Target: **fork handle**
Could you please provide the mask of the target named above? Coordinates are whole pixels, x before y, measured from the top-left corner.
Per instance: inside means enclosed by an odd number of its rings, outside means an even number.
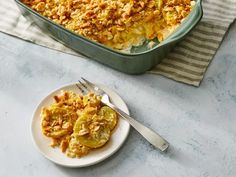
[[[131,117],[123,111],[118,108],[114,105],[110,103],[105,103],[106,105],[110,107],[114,110],[121,116],[134,128],[150,143],[161,151],[163,152],[166,151],[169,146],[169,143],[157,133],[152,130],[149,128],[148,128]]]

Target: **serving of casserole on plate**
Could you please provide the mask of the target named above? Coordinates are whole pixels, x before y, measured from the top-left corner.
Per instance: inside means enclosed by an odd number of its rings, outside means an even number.
[[[117,124],[118,120],[118,115],[112,109],[107,106],[103,105],[101,101],[101,97],[91,92],[85,95],[75,93],[71,91],[65,90],[61,90],[61,93],[58,95],[54,95],[54,101],[51,105],[43,107],[41,111],[41,118],[42,120],[41,125],[43,134],[51,139],[52,139],[51,148],[60,147],[61,151],[67,155],[68,157],[75,158],[75,157],[80,158],[86,155],[91,151],[95,149],[100,148],[106,144],[109,140]]]
[[[28,17],[47,33],[53,37],[71,48],[114,68],[124,72],[134,74],[144,72],[158,63],[165,56],[175,43],[182,39],[198,22],[202,16],[201,0],[194,1],[188,0],[20,0],[15,0],[20,8],[24,16]]]
[[[59,165],[70,167],[83,167],[95,164],[104,160],[116,152],[124,143],[129,133],[130,125],[128,122],[121,118],[112,110],[100,102],[100,98],[93,94],[82,95],[75,84],[79,84],[77,82],[61,87],[50,93],[43,99],[37,107],[34,113],[31,125],[31,132],[34,143],[39,151],[43,155],[48,159]],[[127,106],[117,93],[104,86],[99,86],[108,93],[111,98],[111,101],[120,109],[129,114]]]

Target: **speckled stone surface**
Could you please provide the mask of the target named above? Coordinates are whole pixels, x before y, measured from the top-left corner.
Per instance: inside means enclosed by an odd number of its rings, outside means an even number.
[[[0,177],[79,177],[94,177],[98,176],[115,177],[137,177],[141,176],[150,177],[236,177],[236,41],[236,22],[231,28],[207,72],[204,80],[199,88],[186,85],[159,76],[146,74],[137,76],[128,75],[115,71],[88,59],[82,59],[35,45],[0,33]],[[133,128],[124,146],[114,155],[101,163],[90,167],[78,169],[71,169],[58,166],[44,158],[34,147],[31,139],[30,128],[31,117],[36,106],[43,97],[52,90],[64,84],[76,81],[81,76],[106,85],[115,90],[122,96],[127,103],[133,117],[157,131],[171,143],[171,147],[166,154],[162,154],[146,142]]]

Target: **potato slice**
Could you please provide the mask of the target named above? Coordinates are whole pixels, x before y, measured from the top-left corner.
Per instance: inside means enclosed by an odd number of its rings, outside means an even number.
[[[57,138],[63,137],[63,136],[68,134],[68,131],[63,129],[56,131],[52,131],[52,132],[48,134],[48,137]]]
[[[94,117],[88,114],[82,114],[77,120],[74,126],[74,133],[78,135],[78,139],[81,144],[88,147],[93,148],[97,148],[101,147],[109,140],[110,136],[110,129],[107,125],[106,121],[100,122],[96,121],[96,119],[94,119]]]
[[[108,123],[108,127],[111,129],[109,130],[113,130],[115,127],[117,123],[118,119],[117,113],[109,107],[107,106],[103,106],[98,113],[98,115],[103,116],[103,117]]]

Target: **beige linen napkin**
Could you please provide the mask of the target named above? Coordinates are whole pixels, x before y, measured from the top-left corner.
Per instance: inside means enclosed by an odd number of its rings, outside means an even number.
[[[196,86],[199,86],[201,81],[203,78],[207,68],[214,56],[227,30],[236,17],[236,0],[203,0],[204,17],[196,27],[183,41],[179,43],[167,57],[163,59],[161,63],[148,72],[149,73],[162,75],[177,81]],[[26,20],[20,13],[13,0],[0,0],[0,16],[5,18],[0,19],[0,31],[43,46],[82,57],[79,53],[77,53],[52,39],[46,35],[36,26],[32,23]]]

